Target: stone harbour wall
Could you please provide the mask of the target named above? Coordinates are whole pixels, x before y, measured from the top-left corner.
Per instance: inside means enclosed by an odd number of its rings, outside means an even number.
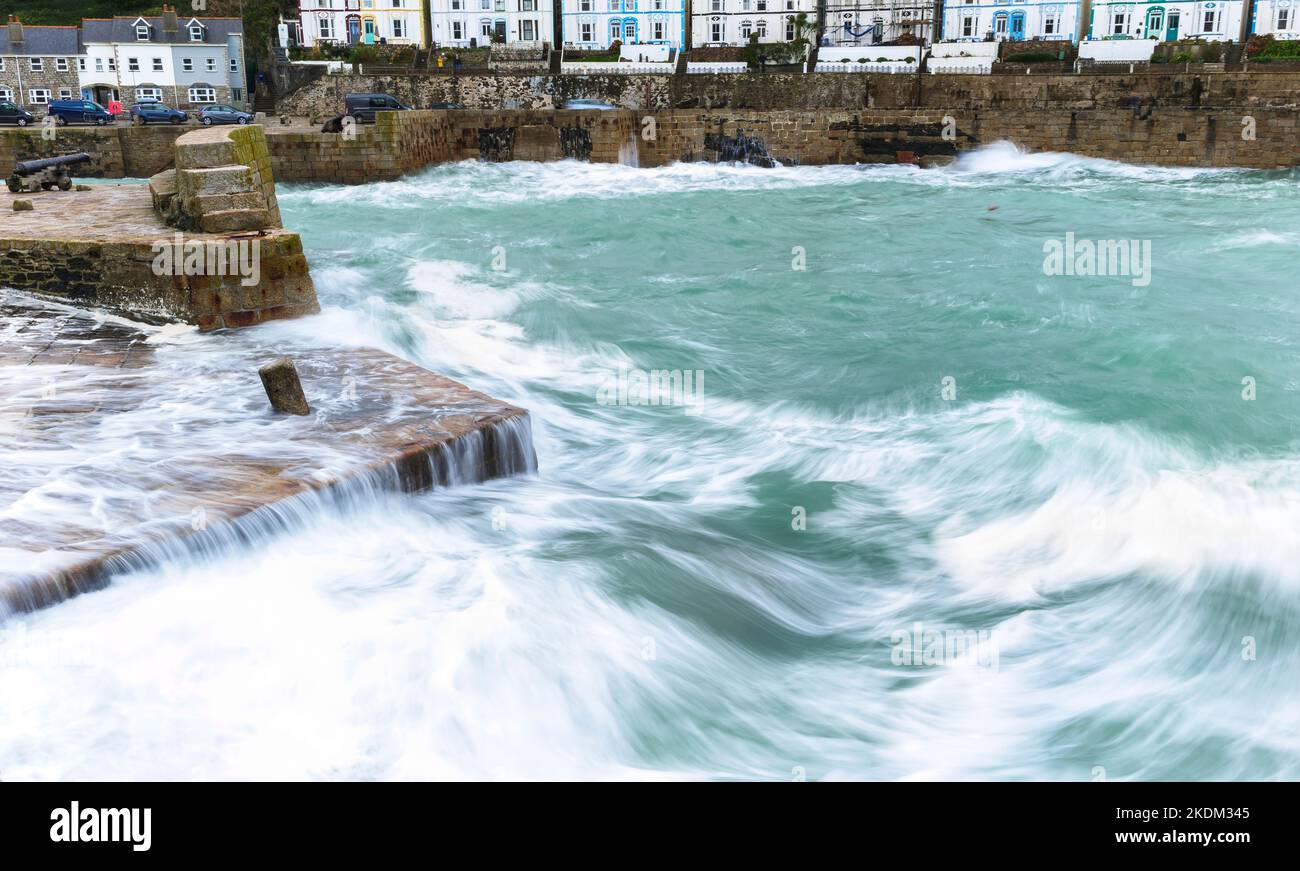
[[[759,164],[835,164],[945,161],[966,150],[1005,140],[1029,151],[1064,151],[1121,161],[1167,165],[1272,168],[1300,165],[1300,109],[1255,109],[1247,116],[1240,111],[1139,106],[1080,110],[1004,108],[968,110],[797,110],[677,109],[652,112],[583,110],[443,110],[381,113],[377,125],[361,125],[356,136],[269,130],[267,140],[277,177],[287,181],[360,182],[392,179],[425,166],[452,160],[552,160],[568,158],[651,167],[678,161],[748,160]]]
[[[92,161],[77,167],[73,174],[85,178],[114,178],[133,177],[146,178],[172,166],[174,162],[174,144],[177,138],[194,127],[152,125],[154,126],[76,127],[68,126],[49,129],[39,127],[0,129],[0,172],[7,174],[16,162],[80,152],[90,154]]]
[[[346,74],[323,76],[280,100],[279,112],[323,121],[342,112],[345,93],[384,91],[417,108],[448,102],[470,109],[546,109],[570,99],[596,99],[633,110],[704,108],[788,110],[839,109],[936,109],[947,111],[1011,108],[1072,110],[1118,108],[1137,103],[1168,108],[1300,108],[1300,70],[1266,70],[1261,67],[1247,72],[1199,72],[1174,69],[1086,74],[953,75],[858,73],[795,73],[687,75],[552,75],[374,76]]]

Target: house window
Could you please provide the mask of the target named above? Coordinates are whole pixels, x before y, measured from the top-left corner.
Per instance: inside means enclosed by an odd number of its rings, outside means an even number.
[[[1045,35],[1053,35],[1057,33],[1057,19],[1056,15],[1048,13],[1050,14],[1045,14],[1043,24],[1043,31]]]
[[[1125,33],[1126,17],[1125,13],[1114,13],[1112,20],[1112,35],[1122,35]]]
[[[495,11],[506,11],[505,0],[494,0],[494,7]]]
[[[96,56],[95,61],[95,71],[102,73],[104,70],[104,59]]]
[[[62,72],[66,72],[69,70],[69,66],[67,58],[57,58],[55,62],[56,64],[56,71]]]
[[[766,20],[760,19],[756,25],[756,32],[760,40],[767,36],[767,31]]]
[[[480,19],[480,35],[485,39],[490,39],[493,31],[492,23],[490,19],[483,18],[485,19]]]
[[[608,7],[610,11],[621,11],[621,0],[609,0]]]
[[[786,0],[785,7],[786,11],[795,11],[795,0]]]
[[[1279,30],[1285,30],[1288,28],[1289,20],[1289,9],[1283,8],[1277,10],[1277,19],[1276,28]]]
[[[724,26],[723,22],[711,22],[711,41],[716,42],[724,42]]]
[[[747,12],[751,10],[752,0],[742,0],[741,5],[741,11]]]
[[[611,42],[617,40],[621,40],[621,22],[617,20],[610,22],[610,36]]]
[[[193,59],[188,57],[182,59],[182,71],[187,72],[193,72]]]
[[[197,24],[192,24],[189,29],[189,37],[191,42],[203,42],[203,29],[201,25]]]
[[[202,86],[196,86],[188,88],[188,97],[190,103],[216,103],[216,98],[215,90],[212,87]]]
[[[463,23],[459,21],[452,21],[452,39],[459,40],[463,39]]]
[[[962,37],[973,37],[975,34],[975,25],[976,19],[972,16],[964,16],[962,19]]]
[[[580,0],[579,6],[581,11],[586,12],[592,11],[592,0]]]
[[[753,29],[752,22],[748,20],[742,20],[740,27],[740,32],[741,38],[747,41]]]
[[[451,0],[451,11],[462,11],[462,0]]]
[[[152,71],[157,72],[162,72],[164,68],[163,65],[163,58],[152,58]]]
[[[536,0],[520,0],[519,9],[522,12],[529,12],[536,11]]]
[[[492,6],[492,0],[480,0],[480,10],[490,10]]]
[[[757,11],[762,12],[767,11],[767,0],[756,0],[756,7]]]
[[[535,40],[535,22],[531,20],[521,21],[521,41],[531,42]]]
[[[139,62],[138,58],[128,58],[128,71],[133,72],[139,72],[140,70]]]
[[[211,72],[215,72],[217,68],[216,62],[216,58],[210,57],[206,59],[205,65],[207,71]]]
[[[150,29],[148,25],[144,23],[138,23],[135,28],[137,41],[146,41],[149,39]]]
[[[107,62],[109,71],[117,71],[116,59],[114,58],[109,58]]]
[[[39,88],[29,90],[29,102],[33,105],[46,105],[50,102],[51,92],[49,89]]]
[[[137,102],[148,101],[161,101],[162,97],[162,88],[147,86],[137,88],[135,92],[135,97]]]
[[[406,34],[406,24],[404,20],[400,19],[394,19],[392,23],[393,38],[405,38]]]
[[[328,40],[333,39],[333,21],[328,18],[323,18],[319,20],[319,35],[321,39]]]
[[[1214,9],[1210,10],[1206,10],[1204,14],[1203,25],[1203,32],[1208,33],[1212,33],[1217,31],[1217,26],[1218,10]]]
[[[723,11],[723,0],[711,0],[711,11],[715,12],[719,12]]]
[[[238,73],[238,59],[233,57],[229,59],[229,71],[232,73]]]
[[[665,39],[665,26],[663,22],[656,21],[652,23],[652,38],[656,40],[661,40]]]
[[[0,57],[0,72],[4,72],[5,70],[5,62],[4,58]]]
[[[589,23],[582,23],[580,31],[580,40],[584,43],[589,43],[594,40],[593,31],[593,25]]]
[[[59,98],[62,100],[71,100],[73,96],[72,89],[60,89],[59,94]]]
[[[13,93],[11,89],[7,88],[0,88],[0,102],[11,102],[13,99]]]
[[[87,71],[87,62],[86,58],[78,58],[78,67],[79,71]]]
[[[43,58],[30,58],[30,69],[34,72],[43,72]]]

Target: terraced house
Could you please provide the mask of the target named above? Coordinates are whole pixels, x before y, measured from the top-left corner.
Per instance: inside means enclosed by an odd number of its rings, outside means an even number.
[[[1300,40],[1300,21],[1296,20],[1300,12],[1300,0],[1254,0],[1250,32],[1267,35],[1271,35],[1278,39],[1287,40]]]
[[[102,104],[117,98],[127,107],[141,101],[159,100],[183,109],[218,103],[244,106],[248,103],[242,21],[236,18],[181,18],[173,7],[165,7],[162,16],[141,16],[83,20],[81,30],[82,51],[77,63],[80,94]]]
[[[943,9],[943,22],[941,38],[946,41],[1012,41],[1035,40],[1078,42],[1080,35],[1080,0],[1041,0],[948,0]]]
[[[1091,39],[1116,38],[1138,38],[1165,41],[1194,38],[1210,41],[1234,41],[1244,38],[1243,23],[1249,23],[1243,15],[1244,0],[1205,0],[1205,2],[1092,2],[1090,34]]]
[[[542,42],[552,43],[552,0],[430,0],[433,40],[440,45],[461,47],[480,46],[492,43],[535,45],[539,47]]]
[[[12,102],[34,110],[44,106],[54,99],[70,99],[79,96],[78,73],[79,40],[77,27],[29,26],[10,15],[0,45],[0,102]]]
[[[930,42],[934,39],[935,3],[931,0],[827,0],[824,38],[832,46],[870,46],[905,39],[915,39]],[[815,21],[815,11],[808,14],[809,21]]]
[[[683,45],[685,21],[684,0],[564,0],[564,44],[584,48],[604,48],[616,41],[625,44],[650,43],[679,47]]]
[[[424,0],[299,0],[301,43],[309,47],[320,45],[364,45],[387,44],[427,46],[428,38],[425,32]]]

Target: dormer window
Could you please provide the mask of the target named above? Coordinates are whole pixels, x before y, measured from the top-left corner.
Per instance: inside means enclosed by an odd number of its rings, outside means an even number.
[[[135,28],[136,37],[137,41],[148,41],[150,37],[150,26],[142,20],[136,23]]]
[[[188,23],[188,32],[190,41],[195,42],[202,42],[204,37],[204,27],[200,21],[196,18],[192,18]]]

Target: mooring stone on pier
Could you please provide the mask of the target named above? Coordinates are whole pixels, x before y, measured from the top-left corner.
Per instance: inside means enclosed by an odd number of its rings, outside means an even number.
[[[310,408],[305,397],[298,374],[291,358],[283,357],[260,368],[259,373],[262,383],[273,408],[278,412],[299,415],[310,415]]]

